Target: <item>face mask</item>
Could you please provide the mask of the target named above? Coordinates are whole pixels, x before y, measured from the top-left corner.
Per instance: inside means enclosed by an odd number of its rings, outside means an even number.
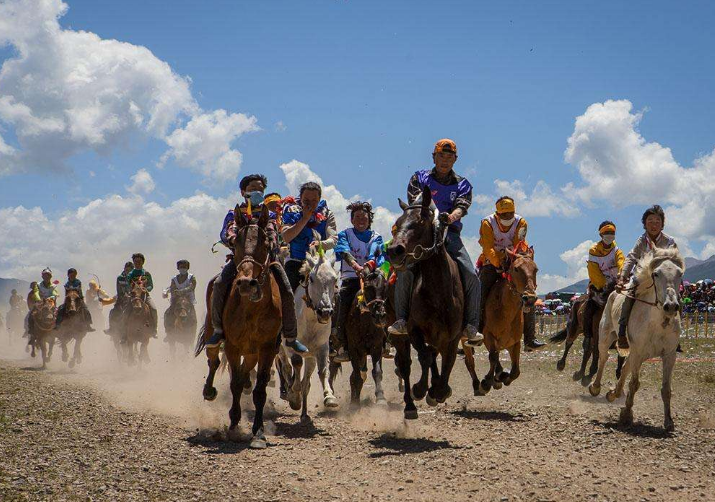
[[[615,238],[615,235],[603,235],[602,238],[603,242],[608,245],[610,245],[614,242]]]
[[[178,269],[180,274],[184,275],[188,273],[188,269],[186,268],[180,268]]]
[[[515,220],[515,217],[510,218],[512,219],[505,219],[499,218],[500,223],[504,226],[509,226],[513,224]]]
[[[260,191],[255,191],[247,193],[246,192],[246,197],[245,195],[246,200],[250,200],[252,207],[256,207],[262,204],[264,199],[264,193]]]

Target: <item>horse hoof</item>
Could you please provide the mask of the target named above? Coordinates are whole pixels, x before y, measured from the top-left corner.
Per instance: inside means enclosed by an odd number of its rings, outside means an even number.
[[[338,401],[335,397],[331,396],[328,396],[324,398],[324,406],[327,408],[335,408],[339,407],[339,405]]]
[[[627,408],[622,408],[620,414],[619,419],[619,423],[622,425],[632,425],[633,421],[633,415],[632,410],[631,410]]]
[[[301,405],[300,400],[296,401],[290,401],[289,399],[289,405],[292,410],[297,411],[301,409]]]
[[[601,387],[600,385],[590,384],[588,388],[590,394],[594,397],[598,396],[600,393]]]
[[[426,397],[426,402],[430,407],[434,407],[438,405],[438,401],[437,400],[433,398],[428,394]]]
[[[565,367],[565,362],[559,361],[557,363],[557,370],[559,371],[563,371]]]
[[[616,392],[613,390],[609,390],[606,395],[608,402],[614,402],[617,398]]]
[[[674,422],[671,419],[670,421],[666,420],[664,423],[664,428],[666,432],[674,432],[675,430]]]
[[[577,381],[581,380],[584,376],[583,372],[577,371],[572,376],[573,381]]]
[[[216,399],[217,395],[217,389],[214,387],[210,387],[208,388],[204,388],[203,395],[204,399],[208,401],[212,401]]]
[[[494,389],[497,390],[501,389],[503,384],[501,383],[503,382],[495,382],[493,386]]]
[[[418,393],[416,390],[416,385],[413,385],[411,389],[411,393],[412,399],[416,401],[420,401],[424,398],[426,394],[426,390],[422,391],[421,389]]]
[[[259,430],[253,437],[250,443],[250,449],[263,449],[267,448],[267,442],[264,434],[262,430]]]
[[[71,359],[68,364],[68,365],[70,369],[74,368],[75,364],[75,360],[73,359]]]
[[[404,413],[404,418],[408,420],[414,420],[418,418],[418,413],[416,409],[414,410],[405,410]]]
[[[386,407],[388,404],[387,400],[383,397],[378,397],[380,398],[376,398],[376,405],[382,407]]]
[[[312,423],[312,419],[307,415],[302,415],[300,418],[300,422],[302,425],[306,425]]]
[[[590,384],[591,380],[591,376],[584,376],[581,380],[581,384],[583,387],[587,387]]]

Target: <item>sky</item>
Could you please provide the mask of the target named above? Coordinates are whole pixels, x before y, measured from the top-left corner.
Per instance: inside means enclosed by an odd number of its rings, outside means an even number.
[[[215,274],[223,259],[210,251],[226,211],[236,203],[239,178],[257,171],[269,176],[269,189],[292,194],[302,181],[319,180],[342,228],[349,224],[344,208],[349,199],[369,199],[377,208],[376,230],[388,234],[412,172],[430,167],[433,142],[446,136],[456,141],[460,153],[455,169],[473,183],[474,203],[465,219],[464,240],[475,261],[479,253],[478,228],[499,195],[512,195],[529,225],[529,242],[535,246],[541,293],[584,279],[587,249],[597,238],[597,223],[609,218],[617,223],[619,245],[627,251],[641,232],[640,214],[655,202],[666,208],[666,228],[687,255],[703,258],[715,253],[715,164],[713,122],[715,108],[714,5],[707,1],[673,2],[351,1],[228,1],[194,2],[0,0],[0,276],[32,280],[48,265],[60,274],[73,265],[85,280],[94,272],[110,285],[132,252],[143,251],[152,274],[167,284],[177,259],[187,257],[201,280]]]

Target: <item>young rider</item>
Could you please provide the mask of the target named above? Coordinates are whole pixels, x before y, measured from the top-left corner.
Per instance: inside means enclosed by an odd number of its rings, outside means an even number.
[[[71,290],[75,290],[79,293],[79,297],[83,300],[82,283],[77,277],[77,269],[71,268],[67,271],[68,279],[64,286],[66,295]],[[85,323],[85,328],[88,332],[92,332],[96,331],[91,327],[92,321],[91,314],[86,306],[84,304],[81,314]],[[59,330],[62,321],[63,321],[65,314],[65,306],[63,303],[58,309],[54,330]]]
[[[116,279],[116,301],[112,309],[109,314],[109,328],[105,330],[106,334],[111,335],[115,329],[118,322],[120,324],[123,311],[127,303],[131,289],[128,277],[134,267],[133,262],[129,261],[125,263],[123,271]]]
[[[144,269],[145,259],[144,255],[141,253],[133,253],[132,258],[134,269],[128,274],[127,278],[131,288],[131,284],[135,281],[141,278],[145,281],[145,285],[147,292],[145,300],[151,311],[153,338],[157,338],[158,324],[158,315],[156,307],[149,293],[153,290],[153,280],[151,275],[148,271]],[[124,332],[122,336],[122,341],[126,341],[126,332]]]
[[[178,272],[172,279],[170,285],[163,292],[163,298],[170,297],[170,308],[165,311],[164,318],[165,326],[169,326],[173,323],[173,319],[175,303],[181,295],[187,295],[192,305],[196,305],[195,292],[197,284],[195,276],[189,272],[190,262],[185,259],[180,259],[176,264]],[[192,307],[189,314],[195,317],[195,311]]]

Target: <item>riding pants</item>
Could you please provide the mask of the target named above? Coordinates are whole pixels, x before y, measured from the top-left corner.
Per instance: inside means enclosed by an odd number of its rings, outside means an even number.
[[[290,259],[285,262],[284,268],[290,283],[291,288],[294,293],[300,284],[302,277],[300,273],[300,269],[305,261],[300,260]]]
[[[595,313],[598,308],[596,304],[592,299],[589,291],[589,297],[585,303],[583,317],[583,325],[584,337],[589,339],[593,337],[593,320]]]
[[[282,323],[283,337],[287,340],[294,340],[297,336],[297,320],[292,285],[286,272],[279,263],[274,262],[270,266],[270,270],[279,288],[281,298],[282,314]],[[215,332],[223,333],[223,314],[228,293],[237,273],[235,262],[231,260],[224,265],[221,272],[215,279],[213,288],[211,308],[211,321]]]
[[[626,329],[627,327],[632,309],[635,302],[634,294],[638,284],[634,277],[632,277],[627,287],[627,291],[633,292],[626,296],[624,301],[622,307],[621,313],[619,319],[619,324],[621,327],[621,329]]]
[[[356,277],[343,279],[340,290],[338,294],[338,304],[336,336],[342,346],[347,350],[347,345],[346,324],[352,305],[357,294],[360,290],[360,280]]]

